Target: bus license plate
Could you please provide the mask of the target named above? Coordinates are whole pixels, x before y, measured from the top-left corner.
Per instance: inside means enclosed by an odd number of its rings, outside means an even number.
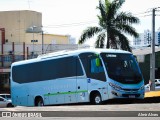
[[[135,95],[129,95],[129,98],[135,98]]]

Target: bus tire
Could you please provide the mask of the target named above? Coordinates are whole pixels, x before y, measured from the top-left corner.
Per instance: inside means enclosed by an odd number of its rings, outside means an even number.
[[[97,92],[92,94],[91,95],[90,100],[91,104],[98,105],[100,105],[102,103],[102,99],[100,94]]]
[[[42,97],[37,97],[35,100],[35,106],[40,106],[38,107],[43,106],[44,106],[44,103]]]

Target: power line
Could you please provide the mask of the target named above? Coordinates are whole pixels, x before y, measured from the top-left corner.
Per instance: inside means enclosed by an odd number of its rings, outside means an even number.
[[[57,24],[51,25],[43,26],[43,28],[55,28],[68,27],[80,26],[94,23],[98,23],[99,22],[94,20],[92,21],[81,22],[73,23],[63,24],[59,24],[55,25]],[[6,31],[11,32],[17,32],[21,30],[27,31],[26,30],[28,29],[24,28],[19,28],[15,29],[16,28],[12,29],[6,29]]]
[[[151,16],[153,14],[144,15],[142,14],[152,13],[152,9],[154,8],[150,8],[149,9],[143,12],[137,13],[138,14],[133,14],[133,15],[138,17],[142,17]],[[160,7],[158,7],[153,9],[155,9],[156,12],[160,12],[159,8],[160,10]],[[141,16],[139,16],[139,15],[140,15]]]
[[[42,26],[45,28],[54,28],[67,27],[79,26],[84,25],[95,23],[99,23],[96,21],[87,21],[85,22],[72,23],[66,24],[56,24],[58,25],[54,24],[56,25],[52,25]]]
[[[44,28],[57,28],[68,27],[72,27],[85,25],[94,23],[98,23],[98,21],[96,20],[89,20],[91,21],[79,22],[64,24],[60,24],[46,25],[42,27]],[[136,14],[132,14],[136,16],[139,17],[144,17],[151,16],[151,14],[145,15],[142,14],[146,14],[151,12],[151,10],[150,10],[146,10],[148,11],[138,13]],[[9,30],[7,31],[12,31],[25,30],[25,28],[23,28],[19,29]],[[28,0],[28,4],[30,5],[30,0]],[[156,16],[160,16],[160,14],[156,14]],[[160,10],[156,9],[157,12],[159,12]],[[136,15],[141,15],[139,16]]]
[[[146,10],[148,11],[138,13],[136,14],[132,14],[135,16],[144,14],[149,13],[152,11],[150,10]]]
[[[136,17],[144,17],[151,16],[151,14],[148,15],[138,16]]]

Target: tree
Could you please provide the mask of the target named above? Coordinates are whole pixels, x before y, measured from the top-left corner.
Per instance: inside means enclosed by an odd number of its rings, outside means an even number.
[[[113,0],[111,3],[110,0],[104,0],[106,1],[99,0],[99,6],[97,7],[100,11],[100,15],[97,16],[99,20],[99,26],[88,27],[88,28],[83,31],[81,35],[79,40],[79,44],[83,44],[86,40],[92,37],[97,34],[97,38],[95,43],[95,47],[98,48],[105,48],[103,47],[109,48],[120,49],[124,50],[131,51],[131,48],[129,44],[129,41],[125,34],[126,34],[130,35],[134,37],[138,37],[138,33],[136,31],[134,27],[132,27],[132,24],[137,24],[139,23],[139,19],[138,18],[133,16],[130,12],[120,12],[120,9],[122,5],[124,2],[122,2],[118,0]],[[107,42],[106,46],[105,44],[105,39]]]

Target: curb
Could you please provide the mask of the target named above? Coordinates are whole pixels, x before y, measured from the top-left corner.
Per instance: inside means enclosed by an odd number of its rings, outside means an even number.
[[[145,98],[154,97],[160,97],[160,91],[149,91],[151,92],[146,92],[145,94]]]

